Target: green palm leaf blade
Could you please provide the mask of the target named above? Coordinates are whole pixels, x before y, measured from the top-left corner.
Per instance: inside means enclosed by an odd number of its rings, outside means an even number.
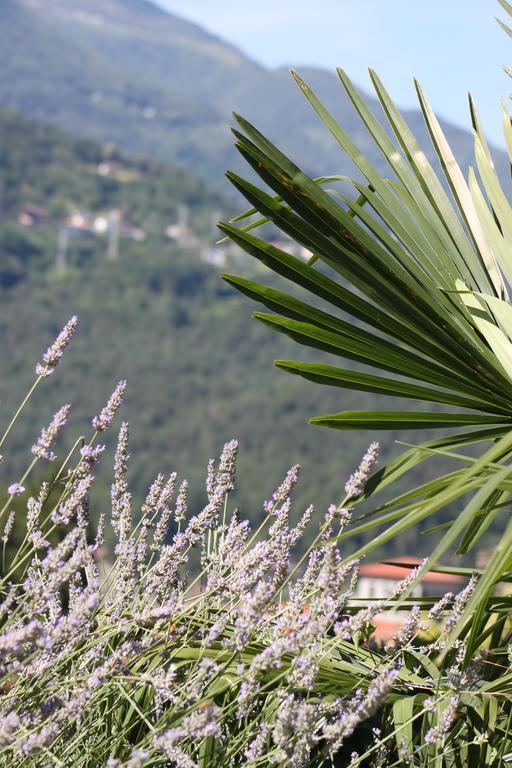
[[[487,623],[489,617],[486,608],[497,583],[501,580],[503,573],[510,570],[512,542],[512,522],[509,522],[503,534],[494,549],[491,558],[479,580],[476,588],[465,608],[459,621],[452,631],[449,639],[450,643],[460,637],[469,636],[467,654],[473,654],[478,646],[478,638]],[[510,472],[512,468],[505,468]]]
[[[305,232],[304,221],[309,225],[310,240],[302,241],[308,248],[317,245],[319,234],[323,235],[321,247],[314,249],[314,253],[342,273],[347,271],[348,261],[352,262],[351,279],[354,283],[359,283],[362,290],[379,287],[381,303],[386,301],[390,311],[403,317],[416,316],[416,322],[435,336],[444,335],[443,326],[435,326],[435,309],[448,320],[448,314],[442,306],[432,307],[439,302],[439,292],[428,291],[428,276],[417,267],[406,253],[402,251],[402,260],[393,259],[386,248],[381,246],[377,239],[372,239],[365,229],[359,225],[336,203],[333,209],[326,206],[325,202],[332,204],[332,199],[313,184],[304,183],[305,176],[302,172],[287,176],[258,150],[240,140],[238,146],[242,154],[263,179],[276,191],[280,192],[287,201],[302,217],[302,231]],[[251,200],[252,195],[247,183],[230,175],[236,186]],[[415,306],[410,306],[412,298]],[[295,217],[294,224],[299,225]]]
[[[417,279],[413,284],[394,260],[361,228],[357,229],[354,221],[347,218],[347,231],[351,232],[352,240],[340,241],[340,229],[337,223],[337,249],[343,254],[344,260],[333,259],[333,240],[326,240],[325,225],[322,232],[315,231],[314,220],[309,221],[309,240],[304,236],[299,240],[372,298],[386,303],[388,311],[399,312],[402,322],[414,320],[424,334],[430,334],[438,342],[440,334],[443,343],[459,355],[467,347],[478,361],[481,375],[488,376],[493,368],[497,368],[495,359],[477,335],[461,334],[460,322],[467,322],[462,306],[460,313],[449,314],[447,309],[437,304],[434,311],[440,311],[439,319],[434,323],[432,301],[420,298],[424,293]],[[276,203],[251,184],[231,175],[235,184],[251,202],[269,206],[266,211],[280,227],[293,237],[301,226],[301,234],[305,232],[303,219],[299,224],[295,215],[290,228],[290,212],[269,207]],[[264,177],[262,166],[270,167],[261,154],[256,154],[257,160],[251,156],[249,158],[255,169]],[[315,218],[323,207],[315,199]],[[300,194],[302,210],[306,194],[303,190]],[[337,219],[344,217],[339,204]],[[398,268],[398,283],[389,276],[396,274]],[[275,170],[270,182],[275,182],[278,174]],[[288,190],[288,200],[291,208],[291,192]],[[291,178],[287,183],[290,189],[292,185]],[[354,251],[354,236],[356,246],[359,250]],[[346,261],[352,259],[353,267]],[[384,257],[384,267],[379,261]],[[354,261],[357,252],[358,260]],[[295,178],[293,184],[298,184]]]
[[[509,0],[498,0],[499,3],[506,12],[511,16],[512,16],[512,3],[509,2]]]
[[[386,115],[401,147],[405,152],[407,160],[400,155],[384,130],[372,114],[343,70],[338,69],[338,74],[346,91],[373,138],[404,187],[419,204],[420,210],[428,212],[423,221],[424,234],[429,234],[441,273],[448,277],[458,277],[474,275],[475,284],[488,284],[488,277],[475,255],[469,243],[458,218],[439,181],[424,154],[420,149],[412,133],[395,106],[375,72],[370,71],[371,78]]]
[[[393,396],[441,403],[460,407],[499,413],[499,409],[480,401],[429,388],[416,385],[406,382],[324,364],[285,360],[276,360],[275,365],[286,372],[298,375],[315,382],[327,385]],[[501,412],[504,417],[509,415],[505,412]]]
[[[449,375],[441,368],[432,363],[426,363],[417,356],[382,340],[378,343],[369,343],[354,332],[351,336],[335,333],[307,322],[302,322],[256,311],[253,316],[274,330],[285,334],[304,345],[338,355],[401,375],[422,380],[437,386],[459,389],[459,380]],[[464,391],[465,387],[463,383],[460,390]],[[508,413],[508,408],[501,412]]]
[[[427,126],[447,179],[460,211],[470,233],[477,251],[486,268],[487,274],[498,295],[503,295],[504,285],[498,270],[491,250],[490,250],[474,207],[470,191],[459,166],[448,143],[439,123],[419,83],[415,81],[419,101]]]
[[[461,531],[471,524],[471,519],[477,516],[480,510],[482,498],[487,498],[497,487],[501,487],[512,470],[510,465],[500,470],[490,479],[486,471],[490,463],[501,462],[509,458],[512,451],[512,435],[511,426],[509,423],[500,437],[476,460],[469,465],[447,485],[443,485],[443,478],[439,479],[439,488],[422,502],[413,504],[407,507],[389,512],[375,518],[365,525],[366,531],[385,526],[385,530],[373,535],[372,540],[356,551],[351,557],[357,557],[375,550],[419,523],[447,505],[466,495],[471,490],[481,487],[487,487],[476,504],[471,502],[465,508],[471,507],[471,514],[466,513],[463,525],[458,522],[456,528]],[[421,578],[430,563],[434,564],[440,555],[440,548],[418,574],[416,580],[409,585],[408,593]],[[338,538],[347,539],[356,535],[356,531],[349,529]],[[398,413],[399,424],[404,414]],[[445,543],[451,535],[449,530]],[[439,414],[440,419],[445,414]],[[365,418],[364,411],[361,419]],[[402,457],[397,457],[399,462]]]
[[[498,219],[505,238],[510,242],[512,238],[512,210],[504,193],[498,178],[491,158],[488,150],[479,135],[477,134],[475,138],[475,154],[478,168],[483,185],[494,212]]]
[[[503,9],[512,17],[512,4],[506,0],[498,0]],[[499,25],[508,35],[512,37],[512,29],[503,22],[501,20],[497,19]]]
[[[345,411],[340,413],[314,417],[310,419],[310,423],[341,430],[354,429],[391,429],[395,430],[404,429],[423,429],[444,428],[458,426],[469,426],[506,423],[512,428],[512,419],[508,417],[489,416],[474,414],[423,412],[381,411]]]
[[[509,112],[504,98],[501,98],[503,129],[509,160],[512,163],[512,124]]]
[[[460,354],[456,359],[435,339],[431,340],[419,332],[407,318],[398,319],[373,303],[367,301],[354,291],[347,290],[344,286],[318,271],[312,269],[297,257],[280,250],[262,240],[222,222],[218,227],[224,232],[245,251],[262,262],[272,270],[361,321],[409,346],[420,350],[434,359],[445,363],[450,369],[459,366],[466,377],[469,373],[473,379],[474,370],[460,358]],[[248,288],[249,283],[242,278],[223,274],[223,278],[239,290],[246,293],[251,290],[251,298],[262,300],[253,289]],[[370,297],[376,302],[379,297],[378,292],[371,291]],[[354,282],[358,281],[358,276],[354,275]],[[345,272],[350,275],[345,264]],[[366,284],[367,293],[370,286]]]
[[[510,282],[512,278],[512,256],[510,252],[510,246],[504,238],[501,230],[499,229],[494,216],[489,209],[483,194],[477,181],[474,169],[470,168],[468,177],[469,187],[477,214],[478,215],[487,240],[492,249],[498,263]]]
[[[481,299],[482,294],[468,292],[463,283],[458,280],[456,284],[461,296],[473,318],[476,326],[487,341],[491,349],[495,352],[496,358],[499,362],[505,375],[512,381],[512,344],[507,336],[500,327],[500,321],[496,322],[488,308],[495,297],[489,297],[488,303]],[[498,313],[502,323],[507,321],[508,314],[500,310],[501,300],[496,300],[492,305],[494,313]]]
[[[276,272],[309,290],[317,296],[346,311],[358,319],[364,319],[377,330],[385,331],[401,342],[406,341],[428,358],[429,373],[436,370],[443,375],[453,377],[452,383],[445,379],[436,383],[474,395],[480,400],[497,403],[502,399],[502,407],[508,409],[508,402],[494,391],[490,396],[489,390],[475,379],[474,369],[463,361],[459,355],[455,357],[404,326],[375,307],[315,270],[310,269],[303,261],[272,246],[260,239],[222,224],[221,228],[248,252]],[[348,326],[328,313],[322,313],[289,295],[248,279],[225,274],[223,278],[247,296],[288,317],[300,319],[306,316],[320,318],[325,327],[338,328],[342,326],[346,334]],[[413,369],[409,364],[415,360],[411,357],[404,368],[397,372],[413,376]],[[378,344],[392,350],[388,343],[376,334],[373,340]],[[363,333],[358,326],[350,335],[358,337]],[[375,359],[370,364],[379,365]],[[299,307],[301,318],[296,314]],[[438,363],[444,364],[442,369]],[[366,340],[372,339],[367,335]]]
[[[492,442],[502,437],[508,430],[508,425],[484,429],[472,430],[468,432],[454,433],[426,441],[408,449],[392,460],[384,467],[379,470],[369,479],[361,500],[374,495],[396,481],[404,474],[410,471],[424,461],[431,457],[432,453],[451,451],[461,448],[465,448],[472,445],[487,442]]]

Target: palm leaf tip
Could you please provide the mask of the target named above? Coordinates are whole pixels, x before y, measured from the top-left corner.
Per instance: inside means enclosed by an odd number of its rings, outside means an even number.
[[[480,415],[480,414],[426,412],[382,411],[344,411],[340,413],[330,414],[314,417],[308,421],[312,424],[340,430],[365,429],[387,430],[420,429],[433,429],[507,423],[512,424],[506,417]]]

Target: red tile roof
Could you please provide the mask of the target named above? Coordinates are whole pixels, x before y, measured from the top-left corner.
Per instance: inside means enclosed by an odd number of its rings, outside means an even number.
[[[359,573],[360,577],[365,577],[398,581],[402,580],[410,574],[415,566],[419,565],[421,561],[419,558],[403,556],[384,562],[363,564],[360,568]],[[453,574],[448,574],[436,572],[428,572],[421,580],[426,583],[449,584],[457,585],[466,581],[463,577]],[[396,564],[390,564],[396,562]]]

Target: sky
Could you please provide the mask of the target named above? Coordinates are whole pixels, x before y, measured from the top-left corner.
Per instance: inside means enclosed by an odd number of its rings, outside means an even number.
[[[512,81],[502,70],[504,64],[512,65],[512,40],[497,26],[496,16],[507,22],[506,12],[494,0],[153,0],[169,11],[198,23],[211,32],[234,44],[256,61],[268,67],[312,65],[332,70],[341,65],[357,84],[369,88],[367,66],[375,68],[398,104],[405,108],[416,106],[412,77],[419,79],[438,115],[466,128],[470,127],[467,104],[468,90],[474,95],[489,140],[502,145],[500,96],[508,96],[512,88]]]

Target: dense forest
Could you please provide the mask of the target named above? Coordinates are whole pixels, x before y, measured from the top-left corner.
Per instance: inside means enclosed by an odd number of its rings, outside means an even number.
[[[258,519],[262,505],[291,464],[301,463],[304,475],[296,493],[299,508],[315,501],[321,510],[341,496],[345,479],[357,463],[368,442],[381,436],[364,433],[344,434],[307,425],[308,417],[315,414],[376,405],[373,395],[314,386],[276,370],[271,363],[277,357],[297,357],[294,343],[271,333],[250,318],[250,304],[220,279],[220,269],[202,258],[204,243],[212,245],[211,214],[229,214],[229,206],[202,182],[177,169],[123,156],[111,147],[69,138],[54,129],[28,121],[10,112],[0,113],[1,289],[0,333],[5,341],[0,370],[2,412],[5,420],[30,382],[38,357],[71,313],[80,316],[79,332],[58,373],[44,384],[7,445],[2,473],[6,485],[27,462],[21,448],[31,444],[46,420],[65,402],[77,403],[67,435],[87,429],[87,421],[98,411],[119,378],[129,379],[124,417],[130,421],[132,436],[132,476],[139,501],[155,472],[175,469],[192,481],[194,504],[202,498],[206,463],[233,436],[240,440],[239,501],[248,517]],[[65,269],[55,265],[59,229],[74,210],[102,216],[112,208],[123,208],[127,222],[144,230],[142,242],[121,235],[117,261],[107,258],[107,235],[70,236]],[[196,243],[185,247],[165,234],[186,202]],[[250,275],[264,268],[228,251],[226,267]],[[45,223],[28,226],[18,223],[20,212],[42,207]],[[96,494],[105,498],[110,480],[110,456],[105,456]],[[383,434],[383,460],[399,451],[394,435]],[[109,177],[98,174],[98,166],[108,161],[113,169]],[[418,546],[412,539],[400,542],[401,552]]]

